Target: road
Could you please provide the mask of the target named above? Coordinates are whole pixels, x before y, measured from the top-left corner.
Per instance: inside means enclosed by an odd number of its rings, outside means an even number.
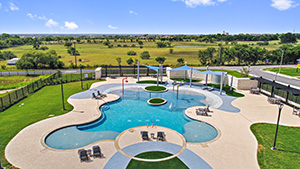
[[[271,80],[275,80],[275,75],[276,74],[263,71],[260,69],[274,67],[279,67],[279,65],[264,65],[260,66],[251,66],[250,69],[250,74],[254,76],[261,76],[264,78]],[[52,70],[46,71],[48,70],[38,70],[36,71],[26,71],[16,71],[4,72],[0,72],[0,76],[3,75],[17,75],[36,74],[47,74],[56,73],[57,71]],[[278,75],[276,81],[284,84],[293,86],[299,88],[300,88],[300,79],[279,75]],[[225,66],[221,67],[210,67],[210,69],[222,69],[235,70],[240,71],[242,68],[242,66]],[[80,70],[63,70],[60,72],[65,73],[80,73]],[[85,73],[91,73],[96,71],[93,69],[83,69],[82,72]],[[283,67],[295,67],[295,65],[283,65]],[[204,67],[195,67],[193,68],[200,69],[207,69]]]
[[[261,66],[251,66],[250,69],[250,73],[251,75],[260,77],[261,76],[264,78],[271,80],[275,80],[275,77],[276,75],[277,74],[264,71],[261,69],[275,67],[279,67],[279,65],[263,65]],[[286,85],[290,85],[293,87],[295,87],[300,88],[300,79],[298,79],[291,77],[282,75],[278,75],[276,81]],[[222,69],[235,70],[240,71],[242,68],[242,66],[228,66],[224,67],[210,67],[210,69]],[[296,65],[284,65],[281,67],[296,67]],[[200,67],[195,67],[198,69],[204,69],[206,68]]]

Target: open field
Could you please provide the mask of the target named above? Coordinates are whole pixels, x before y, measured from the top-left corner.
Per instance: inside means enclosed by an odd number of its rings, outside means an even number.
[[[113,48],[109,48],[101,43],[94,44],[90,44],[86,43],[76,44],[76,48],[79,52],[81,56],[77,56],[77,59],[82,59],[82,62],[78,62],[78,64],[94,66],[95,65],[116,65],[118,64],[116,60],[117,57],[121,57],[122,59],[121,65],[127,65],[126,60],[130,58],[137,59],[143,64],[157,65],[158,64],[155,60],[156,57],[166,57],[165,65],[177,65],[177,58],[184,58],[184,61],[190,65],[199,66],[200,64],[198,57],[198,51],[206,49],[208,47],[213,47],[217,49],[220,42],[210,43],[190,41],[192,42],[172,42],[173,50],[174,50],[171,55],[169,51],[170,48],[157,48],[154,42],[144,42],[143,48],[140,48],[137,42],[116,42],[110,41],[114,46]],[[67,52],[67,48],[62,45],[55,44],[51,45],[40,45],[49,47],[49,50],[53,49],[57,52],[58,56],[62,57],[61,59],[67,67],[72,61],[74,64],[74,56],[70,56]],[[33,49],[32,45],[25,45],[16,47],[4,49],[3,51],[11,51],[19,57],[21,57],[24,53]],[[278,41],[270,41],[270,45],[266,46],[261,46],[269,50],[273,50],[280,47]],[[140,57],[140,53],[144,51],[149,51],[150,55],[151,56],[149,60],[142,60]],[[254,44],[253,47],[256,47],[258,41],[244,41],[242,42],[237,42],[240,44]],[[132,50],[133,50],[138,54],[134,56],[128,56],[127,52]],[[130,46],[135,43],[136,47],[117,47],[117,44],[126,45]],[[226,46],[224,42],[222,47],[230,47],[231,42]],[[0,61],[0,65],[6,64],[6,61]],[[7,69],[11,69],[15,66],[8,66]],[[215,56],[217,56],[219,52],[215,52]],[[188,47],[177,47],[179,46],[190,46]]]
[[[300,127],[293,127],[279,126],[277,140],[276,145],[277,151],[272,151],[271,148],[273,144],[276,126],[276,124],[257,123],[251,126],[251,129],[255,136],[258,141],[258,153],[257,155],[259,164],[262,169],[269,168],[283,168],[298,169],[300,165],[299,155],[300,155]]]
[[[297,73],[296,69],[297,71],[296,65],[295,68],[289,67],[282,67],[280,73],[281,74],[282,74],[294,77],[300,77],[300,71],[299,69]],[[279,72],[279,67],[275,67],[273,68],[267,68],[262,70],[267,71],[275,72],[275,73]]]
[[[4,148],[13,137],[21,130],[27,126],[34,123],[39,121],[50,117],[49,115],[57,116],[68,112],[72,110],[72,106],[67,103],[67,98],[76,93],[82,91],[80,86],[80,82],[70,83],[64,84],[65,103],[66,111],[61,111],[62,107],[61,94],[61,85],[47,86],[45,87],[35,93],[29,95],[29,96],[7,110],[1,113],[0,114],[0,139],[2,144],[0,146],[0,158],[4,167],[10,164],[5,160],[4,155]],[[89,85],[98,81],[93,80],[89,81],[83,81],[85,87],[87,82]]]
[[[0,79],[0,90],[12,89],[17,88],[23,86],[25,86],[31,83],[36,80],[40,79],[41,78],[46,78],[50,76],[51,75],[40,75],[42,76],[36,75],[30,75],[26,76],[1,76]]]

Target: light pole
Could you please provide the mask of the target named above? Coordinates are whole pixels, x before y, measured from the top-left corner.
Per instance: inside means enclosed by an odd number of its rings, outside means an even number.
[[[276,146],[276,142],[278,130],[280,118],[282,109],[284,105],[282,103],[278,104],[279,110],[277,123],[275,135],[273,147],[272,145],[271,150],[278,150],[274,147]]]
[[[63,82],[62,78],[60,78],[61,82],[61,87],[62,99],[63,109],[61,110],[65,111],[66,109],[65,108],[64,101],[64,97],[63,86]]]
[[[122,95],[124,95],[124,83],[126,82],[127,84],[128,82],[127,78],[123,78],[122,81]],[[125,80],[125,82],[123,81]]]
[[[75,65],[77,69],[77,64],[76,51],[76,44],[75,46],[76,42],[74,42],[74,53],[73,53],[75,57]]]
[[[81,88],[83,91],[83,87],[82,74],[82,65],[80,65],[80,69],[81,79]]]
[[[280,48],[278,49],[282,51],[282,54],[280,64],[279,70],[276,74],[275,78],[275,82],[277,79],[277,75],[280,74],[282,64],[283,60],[284,50],[280,49]]]
[[[179,88],[180,84],[178,84],[177,87],[177,100],[178,100]]]

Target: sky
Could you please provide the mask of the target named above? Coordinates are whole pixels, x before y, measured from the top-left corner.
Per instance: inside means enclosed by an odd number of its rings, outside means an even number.
[[[76,34],[82,33],[87,34],[212,34],[221,33],[226,30],[229,34],[250,33],[255,33],[259,34],[268,33],[273,33],[300,32],[300,0],[50,0],[0,0],[0,33],[7,33],[11,34],[20,33],[30,33],[63,34],[63,33]]]

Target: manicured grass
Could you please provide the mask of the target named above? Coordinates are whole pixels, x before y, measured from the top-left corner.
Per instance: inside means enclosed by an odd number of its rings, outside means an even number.
[[[170,160],[158,162],[146,162],[134,160],[131,160],[126,168],[129,169],[188,169],[188,168],[181,160],[176,157],[171,159]],[[153,152],[148,152],[142,153],[136,156],[137,157],[145,159],[156,159],[168,157],[173,155],[165,152],[155,151],[151,151]]]
[[[162,91],[166,90],[166,88],[162,86],[149,86],[145,88],[146,90],[151,91]]]
[[[149,100],[150,103],[155,103],[153,104],[157,103],[155,104],[162,103],[166,100],[159,98],[154,98]]]
[[[229,70],[215,69],[210,69],[213,71],[218,71],[227,72],[227,74],[233,76],[237,78],[249,78],[253,76],[242,77],[242,74],[240,72],[233,70]]]
[[[280,73],[281,74],[282,74],[294,77],[300,77],[300,70],[299,68],[298,72],[296,72],[297,68],[289,67],[282,67]],[[267,68],[262,70],[267,71],[275,72],[275,73],[279,72],[279,67],[275,67],[273,68]]]
[[[0,76],[0,90],[13,89],[19,87],[25,86],[31,83],[36,80],[43,78],[46,78],[50,76],[51,75],[40,75],[42,76],[36,75],[29,75],[27,76]]]
[[[0,140],[2,144],[0,146],[0,155],[1,161],[3,166],[8,166],[9,164],[4,157],[4,151],[5,147],[12,138],[21,130],[27,126],[34,123],[44,119],[50,118],[49,115],[57,116],[69,112],[73,107],[69,104],[67,102],[68,97],[74,94],[82,91],[80,82],[70,83],[64,84],[64,94],[66,111],[62,111],[61,85],[47,86],[43,88],[35,93],[31,94],[27,97],[3,112],[0,112]],[[87,82],[91,86],[91,84],[98,81],[93,80],[91,81],[84,81],[84,88]]]
[[[137,82],[135,83],[142,84],[157,84],[157,81],[155,80],[144,80],[142,81]],[[161,83],[159,80],[159,84],[164,84],[166,83],[164,82]]]
[[[276,127],[276,125],[274,124],[259,123],[251,125],[251,130],[255,135],[258,142],[258,152],[257,156],[259,165],[262,169],[277,168],[299,169],[300,165],[300,127],[293,127],[279,126],[276,145],[277,151],[272,151],[270,148],[273,146]]]
[[[185,79],[181,78],[183,79],[179,78],[174,78],[170,80],[176,80],[178,82],[184,81],[185,82],[190,82],[190,79]],[[202,80],[194,80],[193,78],[192,82],[199,82]]]
[[[239,93],[234,91],[236,89],[234,88],[233,87],[231,92],[230,90],[230,86],[224,86],[226,87],[223,86],[222,90],[225,91],[228,96],[239,97],[244,97],[244,94]],[[208,86],[214,86],[216,88],[220,89],[220,84],[208,84]]]

